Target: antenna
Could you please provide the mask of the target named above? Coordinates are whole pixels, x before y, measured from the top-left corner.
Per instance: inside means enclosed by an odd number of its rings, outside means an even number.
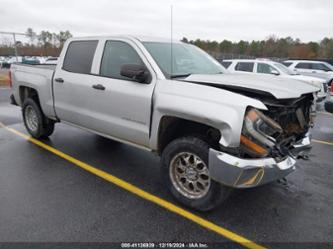
[[[170,43],[171,42],[170,46],[171,58],[171,75],[173,75],[173,5],[171,5],[170,8],[170,22],[171,33],[170,35],[171,39]]]

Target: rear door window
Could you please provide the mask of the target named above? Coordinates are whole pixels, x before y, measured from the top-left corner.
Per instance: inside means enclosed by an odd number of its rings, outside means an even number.
[[[303,62],[299,63],[295,66],[295,68],[304,69],[312,69],[312,67],[311,63],[301,63]]]
[[[93,60],[98,41],[94,40],[89,40],[91,41],[73,41],[69,44],[64,60],[62,69],[70,72],[77,73],[86,74],[90,74]]]
[[[254,64],[253,62],[238,62],[235,68],[236,71],[242,71],[249,72],[253,72]]]

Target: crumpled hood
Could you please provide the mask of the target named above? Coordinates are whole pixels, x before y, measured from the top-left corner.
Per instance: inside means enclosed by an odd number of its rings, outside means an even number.
[[[320,90],[319,88],[306,83],[302,82],[298,80],[289,79],[267,75],[237,74],[192,74],[183,80],[189,82],[200,83],[225,86],[238,87],[249,89],[252,89],[266,92],[272,94],[275,98],[280,99],[297,98],[306,93],[316,92]]]

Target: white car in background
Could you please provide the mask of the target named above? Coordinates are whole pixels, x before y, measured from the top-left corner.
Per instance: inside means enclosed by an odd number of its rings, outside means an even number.
[[[44,64],[49,64],[56,65],[58,62],[58,57],[50,57],[48,58],[47,58]]]
[[[317,87],[321,89],[320,90],[317,96],[319,102],[325,99],[327,95],[328,86],[327,85],[327,80],[320,78],[302,75],[298,74],[298,73],[291,70],[284,65],[280,63],[271,60],[265,59],[234,59],[232,60],[223,60],[222,65],[229,71],[233,73],[250,74],[269,74],[274,75],[278,77],[299,80]]]
[[[21,63],[23,59],[23,58],[24,57],[20,56],[15,57],[17,56],[13,56],[11,57],[6,61],[11,64],[14,63],[18,63],[16,62]]]
[[[289,69],[294,71],[303,75],[307,75],[325,79],[329,82],[330,86],[333,81],[333,66],[330,64],[326,62],[322,61],[300,60],[288,60],[283,62],[283,64],[289,68]]]

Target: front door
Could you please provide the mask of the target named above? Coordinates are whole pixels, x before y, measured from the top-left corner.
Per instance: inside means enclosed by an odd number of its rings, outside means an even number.
[[[94,84],[101,87],[95,90],[91,93],[89,107],[89,112],[93,113],[92,120],[90,125],[94,130],[104,134],[142,146],[149,146],[149,138],[152,98],[154,86],[154,80],[148,83],[140,83],[125,77],[120,74],[122,65],[130,64],[143,65],[148,68],[146,60],[140,50],[135,47],[135,45],[125,41],[117,40],[108,40],[103,44],[104,49],[100,59],[99,71],[95,77]],[[151,69],[150,71],[151,76],[153,76]]]

